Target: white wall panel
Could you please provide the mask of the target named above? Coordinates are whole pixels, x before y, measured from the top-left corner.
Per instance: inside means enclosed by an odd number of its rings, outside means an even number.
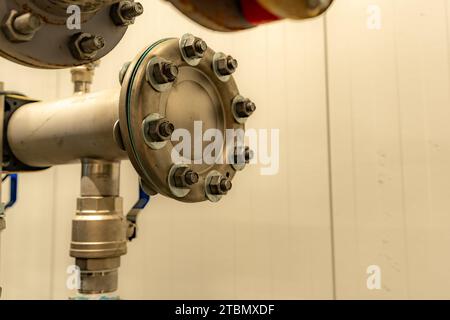
[[[447,123],[450,116],[449,48],[448,1],[400,0],[339,0],[328,15],[327,25],[330,101],[333,208],[336,267],[336,289],[338,298],[450,298],[448,288],[450,280],[447,272],[450,262],[448,246],[450,234],[450,199],[448,195],[450,171],[450,128]],[[366,268],[370,265],[380,265],[382,273],[382,290],[368,291],[366,284]],[[380,30],[369,28],[367,23],[377,18],[373,14],[379,7],[381,26]]]

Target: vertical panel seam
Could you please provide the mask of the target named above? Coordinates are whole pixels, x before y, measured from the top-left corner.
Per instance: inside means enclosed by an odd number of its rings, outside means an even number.
[[[332,160],[331,131],[331,119],[330,100],[329,65],[328,60],[329,56],[328,37],[328,31],[327,14],[325,13],[323,17],[324,46],[325,84],[326,124],[327,136],[327,140],[328,184],[329,207],[330,221],[330,230],[331,252],[332,291],[333,299],[337,300],[336,275],[335,243],[334,216],[333,189]]]

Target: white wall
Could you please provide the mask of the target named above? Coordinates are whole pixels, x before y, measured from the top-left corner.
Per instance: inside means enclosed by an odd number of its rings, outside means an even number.
[[[204,38],[212,48],[228,52],[239,58],[240,70],[236,76],[242,92],[257,102],[259,109],[248,125],[255,128],[279,128],[281,132],[281,171],[274,177],[261,177],[256,166],[238,175],[233,192],[219,204],[182,204],[157,196],[140,218],[140,236],[129,247],[129,254],[123,258],[120,279],[121,296],[126,299],[223,298],[325,298],[449,298],[450,238],[450,120],[449,5],[447,0],[336,0],[326,17],[306,22],[283,22],[236,34],[213,33],[192,23],[161,1],[142,0],[147,11],[128,32],[123,42],[103,62],[97,73],[94,90],[118,87],[117,74],[123,62],[131,59],[143,47],[160,38],[191,32]],[[8,212],[8,228],[2,235],[1,283],[4,287],[4,298],[67,298],[65,268],[73,262],[68,255],[71,220],[79,187],[80,165],[55,167],[45,172],[21,175],[18,205]],[[9,89],[22,90],[31,96],[46,99],[71,95],[69,71],[40,71],[23,68],[0,60],[0,78]],[[137,178],[131,165],[126,161],[122,167],[122,192],[127,209],[137,198]],[[366,286],[366,268],[371,265],[380,266],[382,273],[382,289],[370,291]],[[373,22],[378,7],[381,29],[368,28],[368,21]]]
[[[331,140],[333,211],[336,266],[336,289],[338,298],[450,298],[450,277],[447,271],[450,267],[450,126],[449,31],[449,2],[445,0],[428,1],[422,0],[338,0],[327,18]],[[372,264],[382,267],[383,290],[367,291],[365,269]],[[367,29],[368,5],[377,5],[381,11],[381,30]]]

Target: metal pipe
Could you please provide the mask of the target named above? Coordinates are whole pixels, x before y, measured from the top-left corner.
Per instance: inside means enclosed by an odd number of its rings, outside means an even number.
[[[114,126],[118,120],[119,90],[110,90],[96,93],[75,95],[69,98],[52,102],[41,102],[28,104],[20,108],[12,115],[7,128],[7,139],[13,153],[19,160],[28,165],[36,167],[41,167],[78,162],[84,158],[111,160],[118,160],[127,159],[127,153],[119,147],[114,138]]]

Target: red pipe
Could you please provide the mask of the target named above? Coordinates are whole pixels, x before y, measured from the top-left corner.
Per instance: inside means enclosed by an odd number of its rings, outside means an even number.
[[[277,16],[268,11],[256,0],[241,0],[241,6],[242,12],[246,20],[250,23],[254,25],[258,25],[278,20],[283,19],[283,18]]]

